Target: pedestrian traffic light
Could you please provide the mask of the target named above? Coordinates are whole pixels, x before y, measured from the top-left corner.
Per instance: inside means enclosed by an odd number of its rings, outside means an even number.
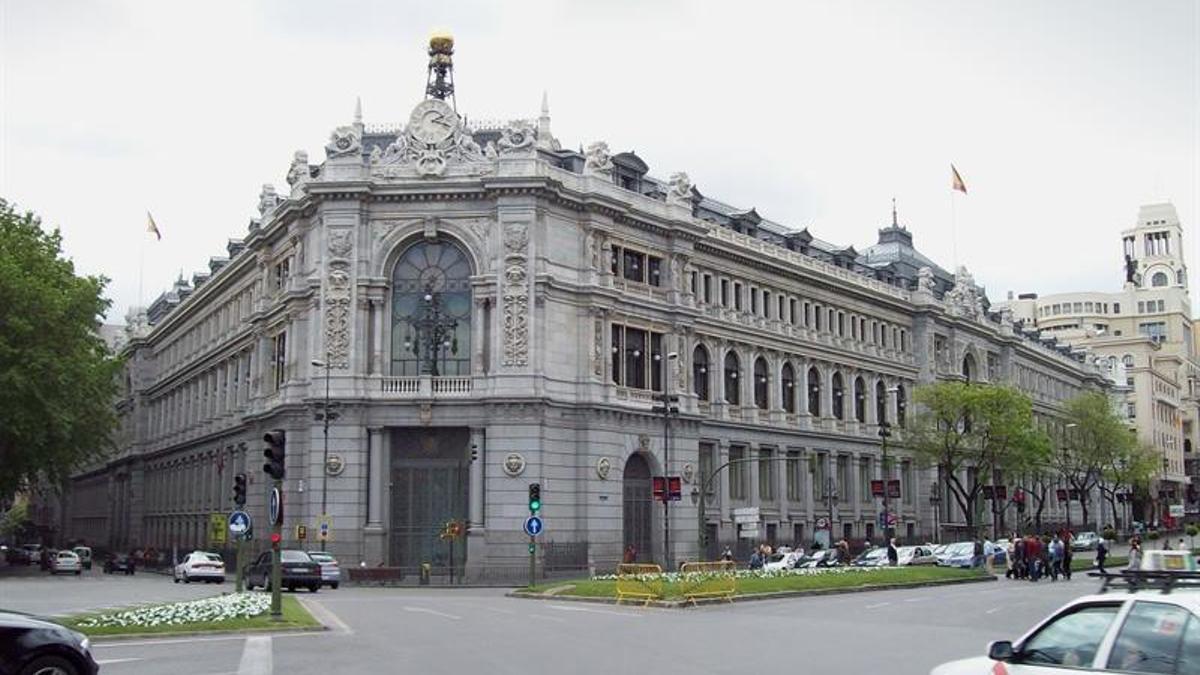
[[[286,442],[285,431],[281,429],[276,429],[266,433],[263,438],[267,445],[263,452],[264,456],[268,460],[263,466],[263,471],[276,480],[282,480],[285,475],[285,462]]]
[[[234,475],[234,502],[239,507],[244,506],[246,502],[247,484],[247,476],[243,473],[239,473]]]
[[[539,483],[531,483],[529,486],[529,508],[530,512],[536,514],[540,511],[541,505],[541,487]]]

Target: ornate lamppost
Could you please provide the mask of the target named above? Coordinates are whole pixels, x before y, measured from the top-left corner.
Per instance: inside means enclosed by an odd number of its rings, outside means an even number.
[[[433,282],[429,281],[425,284],[421,305],[408,317],[408,323],[415,330],[415,335],[405,337],[405,348],[418,357],[422,373],[427,373],[434,377],[439,376],[438,362],[443,356],[443,350],[451,354],[457,354],[456,320],[446,314],[442,304],[440,293],[433,290]]]

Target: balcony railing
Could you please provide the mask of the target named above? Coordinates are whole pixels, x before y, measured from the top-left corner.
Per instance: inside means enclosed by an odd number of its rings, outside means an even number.
[[[440,376],[436,377],[424,375],[422,376],[388,376],[381,378],[381,392],[385,398],[446,398],[467,397],[472,393],[472,378],[468,376]]]

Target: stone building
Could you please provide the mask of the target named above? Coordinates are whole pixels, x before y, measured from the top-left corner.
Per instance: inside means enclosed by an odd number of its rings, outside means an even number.
[[[696,559],[705,533],[709,555],[740,536],[780,543],[844,536],[877,539],[881,502],[871,496],[870,481],[884,478],[879,424],[905,424],[914,385],[942,378],[1013,382],[1032,395],[1039,415],[1051,420],[1061,401],[1084,389],[1106,386],[1103,374],[1081,355],[1030,336],[989,303],[965,269],[950,274],[919,253],[895,217],[861,253],[703,195],[681,171],[659,180],[634,153],[611,153],[603,141],[572,151],[553,136],[545,101],[539,118],[498,125],[467,125],[453,107],[443,74],[431,65],[429,98],[417,104],[404,128],[367,126],[360,115],[333,132],[320,164],[297,151],[283,193],[265,185],[246,235],[131,320],[121,456],[76,477],[70,499],[73,536],[102,538],[112,546],[203,546],[210,513],[229,511],[233,473],[251,477],[249,513],[265,522],[264,431],[282,428],[287,434],[286,538],[295,524],[316,525],[324,507],[332,522],[330,548],[346,562],[407,567],[448,564],[449,548],[437,535],[449,519],[468,524],[455,559],[474,575],[524,570],[529,539],[523,532],[529,483],[540,483],[546,527],[538,554],[546,566],[612,566],[631,546],[639,559],[663,559],[665,522],[673,560]],[[934,477],[899,450],[886,470],[903,488],[890,507],[898,535],[917,540],[961,519],[945,498],[937,515],[929,507]],[[651,476],[681,476],[683,499],[665,509],[651,500]],[[669,423],[653,409],[662,393],[679,398]],[[735,523],[734,510],[758,506],[752,522]],[[333,410],[325,460],[322,410]]]
[[[1124,371],[1124,412],[1136,430],[1140,441],[1161,454],[1161,468],[1150,489],[1148,502],[1136,501],[1131,517],[1150,523],[1163,522],[1173,528],[1179,516],[1171,516],[1171,507],[1200,517],[1200,497],[1191,483],[1200,473],[1194,449],[1200,441],[1200,356],[1196,347],[1181,224],[1174,205],[1164,203],[1141,206],[1133,227],[1121,232],[1124,273],[1123,288],[1117,292],[1086,292],[1046,295],[1026,294],[1004,304],[1015,316],[1064,344],[1086,348]]]

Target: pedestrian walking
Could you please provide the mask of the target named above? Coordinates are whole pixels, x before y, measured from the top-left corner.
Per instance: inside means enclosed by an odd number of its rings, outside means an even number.
[[[1049,544],[1050,576],[1052,581],[1056,582],[1062,571],[1063,549],[1063,542],[1056,533]]]
[[[1030,535],[1026,542],[1026,554],[1028,579],[1032,582],[1036,582],[1039,580],[1041,571],[1040,567],[1043,550],[1043,544],[1037,536]]]
[[[1016,534],[1013,533],[1008,542],[1005,548],[1006,574],[1005,573],[1006,579],[1013,579],[1015,554],[1016,548]]]
[[[1073,533],[1068,529],[1063,540],[1063,575],[1065,579],[1069,581],[1072,575],[1073,553],[1072,549],[1074,540]]]
[[[1140,570],[1142,558],[1142,550],[1140,537],[1135,536],[1130,541],[1130,548],[1127,569],[1134,571]]]
[[[727,546],[722,555],[721,556],[721,560],[726,561],[733,561],[734,557],[732,550]]]
[[[1026,538],[1014,536],[1015,540],[1013,544],[1014,553],[1013,568],[1013,579],[1023,579],[1027,570],[1025,552],[1026,554]]]
[[[1108,552],[1108,548],[1105,540],[1102,537],[1098,542],[1096,551],[1095,564],[1100,574],[1106,574],[1104,567]]]
[[[762,568],[764,564],[763,558],[760,551],[757,547],[751,555],[749,561],[749,569],[753,570],[757,570]]]
[[[893,567],[898,566],[898,551],[895,538],[891,538],[888,542],[887,555],[889,566]]]
[[[1163,551],[1164,550],[1172,550],[1172,546],[1170,541],[1168,537],[1167,539],[1164,539]]]

